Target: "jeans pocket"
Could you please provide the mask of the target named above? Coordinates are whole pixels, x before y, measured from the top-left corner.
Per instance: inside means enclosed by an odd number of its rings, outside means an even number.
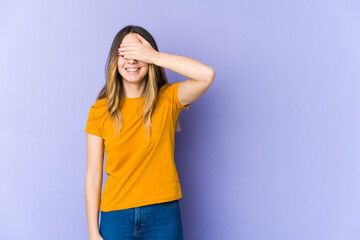
[[[159,203],[160,206],[167,207],[179,207],[179,202],[178,200],[175,200],[171,201]]]

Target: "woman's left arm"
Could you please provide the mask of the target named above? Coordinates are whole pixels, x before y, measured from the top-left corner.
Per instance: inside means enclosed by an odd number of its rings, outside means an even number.
[[[193,102],[202,96],[211,85],[215,77],[215,72],[213,68],[202,63],[194,59],[183,56],[175,55],[170,54],[161,52],[157,52],[153,58],[152,63],[158,66],[166,68],[172,71],[176,72],[189,78],[179,84],[178,92],[178,96],[180,103],[184,106]]]
[[[178,97],[181,104],[185,106],[193,102],[202,96],[211,85],[215,77],[215,72],[213,68],[193,59],[187,57],[160,52],[159,52],[152,48],[151,44],[139,34],[136,34],[140,42],[129,42],[120,44],[119,46],[117,54],[128,59],[135,59],[152,64],[174,71],[189,78],[187,80],[180,83],[178,89]]]

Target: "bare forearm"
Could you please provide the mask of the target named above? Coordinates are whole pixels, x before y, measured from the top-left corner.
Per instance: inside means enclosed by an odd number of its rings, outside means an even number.
[[[87,177],[86,176],[85,187],[85,192],[86,208],[88,227],[88,231],[90,238],[90,239],[99,236],[99,214],[100,206],[101,192],[102,182],[100,181],[96,181],[92,180]]]
[[[194,59],[183,56],[175,55],[170,54],[161,52],[157,52],[153,60],[153,64],[162,67],[166,68],[170,70],[178,73],[194,80],[203,81],[208,81],[212,80],[214,72],[213,68],[202,63]]]

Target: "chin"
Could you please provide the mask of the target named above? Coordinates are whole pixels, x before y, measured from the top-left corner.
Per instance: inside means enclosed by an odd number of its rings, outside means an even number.
[[[128,82],[133,82],[133,83],[137,82],[141,82],[141,81],[145,80],[146,76],[146,75],[144,76],[134,78],[136,77],[133,77],[127,78],[123,76],[122,75],[122,79]]]

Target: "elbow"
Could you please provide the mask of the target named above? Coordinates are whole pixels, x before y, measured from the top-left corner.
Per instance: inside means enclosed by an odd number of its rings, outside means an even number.
[[[85,178],[87,182],[90,182],[98,184],[102,184],[102,181],[103,177],[101,173],[96,173],[89,171],[87,171],[86,174]]]
[[[208,77],[207,78],[210,83],[212,83],[215,77],[215,70],[211,67],[209,67],[208,73]]]

